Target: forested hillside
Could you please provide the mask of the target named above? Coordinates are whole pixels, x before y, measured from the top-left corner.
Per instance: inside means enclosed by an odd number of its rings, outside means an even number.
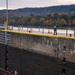
[[[19,16],[17,15],[24,16],[28,16],[32,14],[35,15],[40,15],[44,16],[49,14],[52,13],[75,13],[75,5],[63,5],[59,6],[54,6],[50,7],[36,8],[22,8],[14,10],[9,10],[9,16]],[[1,10],[0,13],[0,15],[5,15],[6,10],[5,12],[5,10]]]
[[[58,25],[56,26],[63,27],[67,27],[67,26],[71,27],[75,27],[75,5],[63,5],[65,6],[61,5],[63,6],[54,6],[50,7],[38,8],[24,8],[13,10],[9,10],[9,25],[20,26],[20,25],[23,26],[33,26],[48,27],[52,27],[56,24]],[[0,23],[3,24],[4,22],[5,20],[6,22],[6,11],[5,10],[1,10],[0,13]]]

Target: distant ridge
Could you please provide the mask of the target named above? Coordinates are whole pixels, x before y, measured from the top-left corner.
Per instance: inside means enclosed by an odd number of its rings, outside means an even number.
[[[71,5],[65,5],[55,6],[47,7],[33,8],[22,8],[13,10],[9,10],[9,15],[15,15],[13,16],[17,15],[26,16],[33,14],[34,15],[47,15],[51,13],[75,13],[75,4]],[[5,10],[0,10],[0,15],[3,14],[4,14]]]

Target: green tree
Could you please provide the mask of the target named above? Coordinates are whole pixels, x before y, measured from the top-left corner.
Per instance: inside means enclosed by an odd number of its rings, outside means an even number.
[[[34,18],[32,18],[30,22],[31,25],[36,25],[37,24],[37,20]]]
[[[54,23],[54,22],[52,18],[51,17],[48,21],[50,26],[51,25]]]
[[[41,17],[39,21],[40,25],[44,25],[45,23],[45,18],[43,17]]]
[[[60,24],[63,25],[67,25],[67,22],[64,18],[60,20]]]
[[[75,19],[75,14],[72,14],[70,18],[71,20]]]
[[[69,20],[69,15],[64,13],[61,13],[60,15],[60,19],[63,19],[67,21]]]
[[[72,22],[73,25],[75,25],[75,19],[73,19]]]
[[[53,19],[58,19],[59,17],[58,13],[54,13],[53,15]]]

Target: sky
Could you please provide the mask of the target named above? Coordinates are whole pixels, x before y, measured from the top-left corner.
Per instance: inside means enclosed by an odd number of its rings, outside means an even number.
[[[20,8],[33,7],[44,7],[53,6],[62,5],[66,5],[75,4],[75,0],[8,0],[8,5],[8,9],[16,9]],[[2,9],[6,9],[6,2],[7,0],[0,0],[0,11]]]

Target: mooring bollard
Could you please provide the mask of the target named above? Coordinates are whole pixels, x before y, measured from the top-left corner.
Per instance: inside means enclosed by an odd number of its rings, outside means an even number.
[[[72,35],[73,34],[70,34],[70,38]]]

